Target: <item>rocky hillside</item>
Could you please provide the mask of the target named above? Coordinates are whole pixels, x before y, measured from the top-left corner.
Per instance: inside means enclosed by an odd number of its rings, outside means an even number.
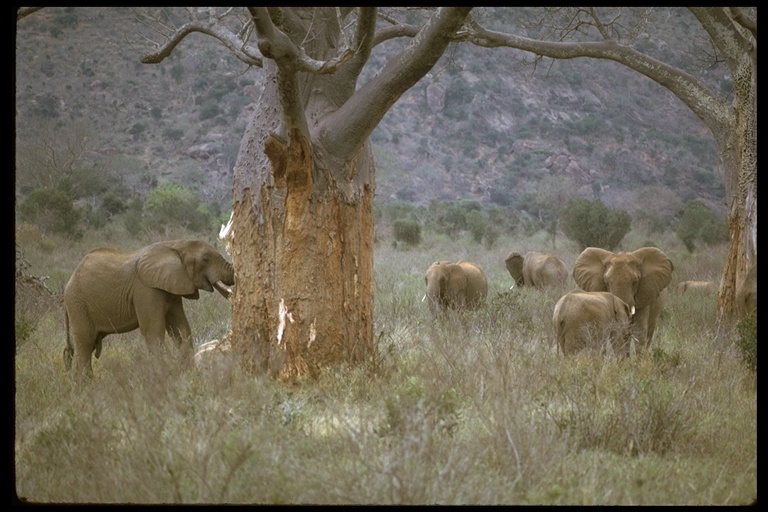
[[[648,197],[663,198],[670,208],[697,198],[722,212],[724,187],[714,142],[705,127],[683,104],[658,84],[615,63],[586,60],[543,62],[536,67],[520,65],[520,53],[505,48],[487,49],[459,45],[393,107],[373,135],[377,160],[377,200],[400,200],[424,203],[433,199],[474,199],[489,204],[510,205],[524,210],[531,197],[551,189],[570,196],[600,197],[606,204],[631,211],[642,208]],[[135,190],[152,187],[159,179],[173,180],[199,190],[203,198],[229,209],[232,170],[246,122],[258,109],[260,70],[247,68],[213,40],[193,34],[163,64],[141,65],[138,26],[130,8],[45,8],[18,23],[16,41],[16,113],[19,138],[32,136],[45,122],[64,126],[77,119],[91,124],[98,138],[89,157],[95,167],[112,171]],[[645,49],[709,82],[713,89],[726,94],[731,86],[727,75],[719,66],[701,70],[687,53],[702,33],[686,10],[673,10],[657,17],[653,37],[644,37]],[[375,50],[369,73],[397,43],[392,41]],[[512,18],[523,12],[507,8],[502,15]],[[499,25],[509,22],[500,14],[493,22]]]

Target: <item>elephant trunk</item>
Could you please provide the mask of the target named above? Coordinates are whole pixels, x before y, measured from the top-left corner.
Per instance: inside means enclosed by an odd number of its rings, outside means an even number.
[[[224,277],[213,284],[213,287],[223,296],[227,299],[229,299],[232,293],[232,286],[234,286],[234,271],[233,266],[230,262],[226,262],[226,268],[224,273]]]

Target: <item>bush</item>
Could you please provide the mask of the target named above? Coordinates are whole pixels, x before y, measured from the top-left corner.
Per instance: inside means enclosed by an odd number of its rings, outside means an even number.
[[[418,221],[402,219],[394,220],[393,229],[394,227],[394,237],[396,241],[402,242],[412,246],[418,245],[421,241],[421,227]]]
[[[718,218],[716,214],[702,202],[697,200],[693,200],[686,203],[680,210],[680,220],[677,228],[676,233],[689,252],[693,252],[696,246],[695,242],[699,241],[709,246],[727,241],[729,237],[727,224],[724,219]]]
[[[47,188],[38,188],[31,193],[19,208],[22,220],[38,225],[42,230],[78,238],[83,234],[77,227],[82,214],[74,206],[72,200],[64,191]]]
[[[737,324],[738,336],[736,343],[742,355],[743,360],[751,371],[756,373],[757,361],[757,347],[756,336],[757,320],[756,313],[753,313],[741,319]]]
[[[629,231],[631,226],[631,216],[624,210],[611,210],[599,200],[571,199],[560,213],[561,227],[566,236],[578,243],[582,249],[589,247],[598,247],[613,251]]]
[[[211,214],[203,204],[202,206],[192,191],[175,183],[167,183],[157,187],[150,192],[143,207],[144,225],[149,228],[173,225],[181,226],[190,230],[199,232],[210,228],[211,222]]]
[[[481,211],[477,210],[471,210],[466,215],[466,222],[469,230],[475,243],[481,243],[486,232],[486,222],[485,217]]]

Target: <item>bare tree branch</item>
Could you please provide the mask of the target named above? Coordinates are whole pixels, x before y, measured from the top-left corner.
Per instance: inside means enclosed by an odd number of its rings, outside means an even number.
[[[188,35],[196,32],[208,35],[218,40],[240,60],[246,64],[258,67],[263,67],[262,58],[256,50],[246,44],[244,40],[223,26],[220,21],[224,15],[215,16],[211,14],[207,22],[197,20],[187,23],[176,29],[171,34],[167,35],[167,39],[163,44],[159,44],[157,51],[144,56],[141,60],[142,63],[153,64],[162,62],[181,42]],[[241,29],[241,34],[246,32]]]
[[[19,7],[17,10],[17,16],[16,20],[18,21],[27,16],[44,8],[42,7]]]
[[[432,16],[403,51],[391,58],[378,75],[365,84],[326,121],[323,131],[324,136],[331,137],[335,140],[325,147],[339,147],[347,155],[354,154],[364,142],[383,117],[402,94],[409,89],[429,71],[443,54],[448,44],[458,38],[457,34],[472,8],[443,8]]]
[[[691,75],[681,70],[612,40],[603,42],[559,42],[545,41],[488,30],[475,23],[469,24],[471,31],[467,39],[475,45],[486,47],[495,47],[504,46],[530,52],[537,55],[559,59],[571,59],[581,57],[588,57],[615,61],[637,71],[669,89],[710,126],[726,126],[728,114],[723,104],[705,87]]]

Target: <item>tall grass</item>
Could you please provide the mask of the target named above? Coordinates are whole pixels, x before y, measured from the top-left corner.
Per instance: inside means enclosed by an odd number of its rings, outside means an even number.
[[[466,239],[454,241],[427,233],[419,247],[395,249],[384,239],[375,249],[375,359],[368,368],[329,368],[316,382],[290,389],[275,381],[244,376],[237,366],[206,370],[181,370],[173,358],[150,354],[137,332],[107,337],[91,383],[76,384],[63,369],[64,325],[59,304],[44,310],[25,342],[15,347],[15,486],[19,498],[45,503],[423,504],[645,504],[696,505],[752,503],[757,494],[756,381],[735,346],[736,330],[716,323],[713,297],[670,294],[650,350],[629,359],[583,355],[564,357],[556,352],[551,324],[554,303],[565,290],[545,291],[514,288],[502,261],[510,250],[551,250],[540,237],[514,239],[502,236],[491,251]],[[463,258],[478,262],[489,273],[490,291],[485,309],[435,322],[423,302],[425,270],[433,260]],[[80,257],[98,241],[88,237],[74,246],[56,239],[54,251],[37,241],[27,248],[33,274],[68,277]],[[224,335],[230,326],[229,306],[215,294],[185,304],[197,344]],[[674,260],[676,274],[720,276],[725,248]],[[578,254],[565,240],[558,240],[558,252],[570,267]],[[108,243],[126,248],[138,245],[122,238]]]

